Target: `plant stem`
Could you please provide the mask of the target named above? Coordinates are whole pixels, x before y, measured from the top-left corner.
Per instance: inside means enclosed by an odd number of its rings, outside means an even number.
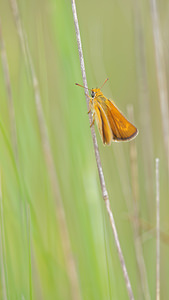
[[[94,126],[91,127],[91,132],[94,146],[96,161],[99,175],[102,192],[103,199],[104,199],[107,211],[109,216],[110,222],[112,228],[115,241],[123,273],[129,297],[130,300],[134,300],[134,296],[133,294],[131,285],[126,266],[122,251],[120,244],[113,214],[110,205],[110,203],[105,181],[102,167],[101,162],[98,145],[94,128]],[[72,5],[72,9],[74,20],[76,35],[78,47],[80,62],[81,69],[83,81],[83,84],[85,88],[85,93],[88,110],[89,110],[89,100],[86,89],[87,89],[87,82],[85,68],[84,60],[83,55],[82,46],[79,27],[76,9],[76,5],[74,0],[71,0]],[[89,116],[90,124],[92,123],[92,115],[90,112]]]

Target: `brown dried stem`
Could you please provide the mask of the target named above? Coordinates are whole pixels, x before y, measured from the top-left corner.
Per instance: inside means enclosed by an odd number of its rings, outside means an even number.
[[[116,227],[112,211],[110,205],[110,203],[108,193],[106,187],[104,176],[99,153],[98,145],[94,128],[94,126],[91,127],[91,132],[94,146],[96,161],[99,175],[102,192],[103,199],[104,199],[107,211],[109,216],[110,222],[112,228],[115,241],[123,273],[129,297],[130,300],[134,300],[134,296],[133,294],[131,285],[126,266],[122,251],[120,244]],[[85,93],[88,110],[89,110],[89,99],[87,93],[87,82],[85,68],[83,55],[82,46],[79,27],[76,9],[75,1],[71,0],[72,5],[72,9],[75,27],[77,41],[79,54],[81,70],[82,74],[83,82],[83,84],[86,89],[85,88]],[[90,125],[92,122],[92,116],[90,112],[89,117]]]

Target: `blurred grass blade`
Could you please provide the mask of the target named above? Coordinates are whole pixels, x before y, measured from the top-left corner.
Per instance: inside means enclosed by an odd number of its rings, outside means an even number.
[[[142,134],[140,136],[142,140],[141,145],[143,154],[143,158],[145,173],[145,186],[147,194],[147,204],[149,212],[150,218],[153,218],[152,206],[153,204],[151,200],[154,194],[153,175],[153,160],[154,154],[153,143],[152,122],[151,118],[150,99],[150,93],[148,83],[147,59],[146,54],[146,43],[145,38],[143,18],[144,18],[142,10],[142,2],[138,0],[133,0],[134,31],[136,58],[136,66],[138,86],[138,96],[139,110],[141,129]],[[144,147],[146,143],[147,147]]]
[[[156,158],[156,300],[160,300],[160,194],[159,177],[159,158]]]
[[[165,66],[165,60],[163,50],[162,40],[161,35],[159,21],[158,16],[158,12],[156,0],[150,0],[151,15],[154,39],[155,56],[156,62],[156,69],[158,86],[159,94],[159,98],[161,110],[161,117],[162,121],[163,133],[164,143],[167,161],[168,170],[169,172],[169,112],[168,97],[167,84]]]
[[[0,171],[0,248],[1,266],[1,277],[2,281],[1,284],[3,300],[9,300],[8,283],[8,278],[6,262],[6,249],[5,236],[4,223],[3,206],[2,190],[1,173],[1,169]]]
[[[42,144],[47,168],[55,201],[56,205],[56,214],[59,224],[60,232],[60,236],[62,241],[62,245],[65,258],[68,275],[71,288],[71,292],[72,298],[77,300],[81,299],[78,278],[74,258],[72,252],[69,234],[67,226],[66,218],[62,201],[62,198],[58,182],[58,179],[53,158],[52,150],[50,144],[47,128],[43,112],[39,87],[38,81],[33,64],[25,32],[21,20],[16,0],[10,0],[18,32],[20,39],[21,47],[24,55],[25,61],[29,65],[31,75],[37,113],[38,118]]]
[[[1,19],[0,21],[0,46],[2,63],[3,67],[3,71],[6,87],[8,103],[9,112],[10,122],[11,137],[12,139],[13,149],[15,154],[15,158],[18,163],[18,148],[16,127],[15,114],[13,99],[12,92],[10,77],[6,51],[5,50],[4,40],[3,40],[1,24]]]
[[[138,181],[139,183],[138,176],[138,158],[136,144],[135,140],[134,140],[130,142],[130,158],[131,174],[133,202],[133,213],[134,221],[132,224],[132,226],[134,234],[134,240],[136,255],[139,273],[140,280],[141,284],[142,292],[143,295],[140,297],[144,297],[145,300],[149,300],[151,299],[149,290],[148,281],[145,262],[144,259],[143,251],[142,246],[140,235],[139,220],[140,216],[139,201],[139,188]],[[128,116],[132,123],[134,123],[134,117],[133,106],[128,106]]]

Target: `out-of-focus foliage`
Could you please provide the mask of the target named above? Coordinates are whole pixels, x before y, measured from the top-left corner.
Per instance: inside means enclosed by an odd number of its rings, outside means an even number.
[[[83,89],[75,86],[75,82],[82,84],[82,79],[71,7],[71,1],[55,0],[20,1],[18,3],[21,19],[26,35],[39,86],[42,105],[58,181],[58,185],[65,214],[70,242],[76,268],[79,287],[83,300],[127,299],[127,292],[106,210],[102,199]],[[1,285],[0,299],[27,299],[62,300],[73,299],[70,292],[71,284],[64,256],[63,239],[60,228],[57,203],[53,193],[51,181],[45,159],[36,108],[34,90],[29,65],[26,65],[9,0],[0,0],[1,33],[5,44],[15,116],[15,124],[11,124],[10,119],[11,108],[5,83],[3,67],[0,63],[0,147],[1,207],[0,221]],[[137,11],[135,1],[87,1],[77,1],[77,8],[89,88],[100,86],[108,76],[109,80],[103,88],[103,93],[114,100],[118,107],[127,115],[127,105],[132,103],[134,110],[134,122],[140,131],[135,141],[137,151],[138,183],[138,198],[140,239],[146,268],[148,288],[152,300],[155,296],[155,274],[156,270],[155,235],[155,157],[160,157],[160,191],[161,229],[163,233],[167,234],[169,223],[168,213],[169,209],[168,174],[163,136],[154,51],[153,35],[149,4],[144,0]],[[122,248],[135,297],[135,299],[146,299],[142,290],[136,255],[133,218],[134,214],[132,182],[130,152],[130,143],[114,143],[109,147],[104,147],[97,132],[99,147],[108,190]],[[161,240],[161,298],[169,299],[168,279],[169,275],[169,239]],[[168,54],[168,3],[160,3],[159,12],[166,71],[169,65]],[[14,151],[11,127],[17,129],[17,160]]]

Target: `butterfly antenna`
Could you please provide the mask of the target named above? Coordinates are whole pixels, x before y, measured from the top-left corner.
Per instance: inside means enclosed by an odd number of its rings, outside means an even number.
[[[100,88],[101,90],[102,88],[109,79],[110,78],[106,78],[106,79]]]
[[[82,88],[86,89],[91,91],[91,89],[85,87],[77,83],[74,84],[81,87],[84,87]]]

